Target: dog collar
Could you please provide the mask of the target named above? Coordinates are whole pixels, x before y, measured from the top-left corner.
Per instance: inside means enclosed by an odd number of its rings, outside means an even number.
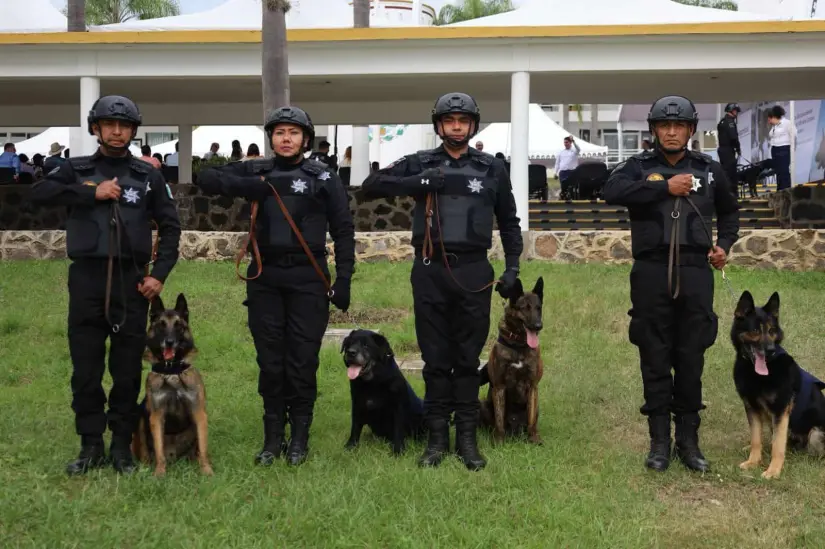
[[[521,336],[512,331],[499,329],[499,333],[498,342],[507,347],[515,349],[520,349],[527,348],[526,336]]]
[[[190,367],[190,364],[182,361],[163,361],[165,362],[154,363],[152,366],[152,372],[164,375],[180,375]]]

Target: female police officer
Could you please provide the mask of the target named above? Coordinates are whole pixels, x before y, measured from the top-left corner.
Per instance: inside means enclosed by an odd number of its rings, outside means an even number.
[[[265,131],[275,153],[275,158],[238,162],[202,171],[197,184],[205,193],[244,198],[259,203],[260,211],[250,222],[250,242],[257,259],[248,268],[247,289],[248,324],[255,344],[260,371],[258,389],[264,404],[264,446],[254,459],[258,464],[269,465],[285,451],[289,465],[298,465],[307,458],[309,432],[317,393],[316,374],[319,362],[318,355],[329,316],[328,301],[345,312],[350,303],[350,282],[354,267],[354,227],[347,194],[338,176],[324,164],[303,157],[314,141],[314,127],[308,114],[296,107],[282,107],[271,113],[265,122]],[[325,260],[327,224],[335,245],[336,280],[329,289],[329,272]],[[291,439],[287,449],[284,437],[287,417],[291,426]]]

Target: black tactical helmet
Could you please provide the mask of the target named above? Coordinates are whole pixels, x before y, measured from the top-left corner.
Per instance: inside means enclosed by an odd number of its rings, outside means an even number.
[[[270,144],[274,128],[277,124],[284,123],[293,124],[302,128],[306,133],[309,139],[309,149],[313,146],[315,135],[314,126],[308,114],[303,110],[297,107],[290,106],[286,107],[281,107],[270,112],[266,119],[264,129]]]
[[[99,98],[93,105],[87,117],[88,131],[90,135],[94,135],[92,128],[93,124],[105,119],[127,121],[135,125],[136,130],[142,123],[142,117],[136,104],[127,97],[115,95],[107,95]]]
[[[466,114],[472,117],[475,122],[475,126],[473,134],[478,131],[478,127],[480,123],[480,111],[474,98],[467,94],[461,92],[445,94],[438,98],[432,111],[432,121],[437,133],[437,123],[441,117],[449,113],[457,113]]]
[[[741,112],[741,110],[740,106],[736,103],[728,103],[725,107],[724,111],[727,113],[729,112],[733,112],[735,110],[739,112]]]
[[[698,114],[693,102],[684,97],[672,95],[663,97],[654,102],[649,112],[647,119],[648,123],[652,126],[654,122],[669,120],[691,122],[695,127],[698,123]]]

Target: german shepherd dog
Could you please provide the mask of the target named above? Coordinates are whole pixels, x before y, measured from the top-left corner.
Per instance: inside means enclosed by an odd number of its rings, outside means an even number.
[[[529,441],[535,444],[543,443],[537,429],[538,411],[538,385],[543,375],[543,363],[541,357],[538,335],[542,328],[543,278],[539,277],[532,291],[528,293],[524,292],[521,280],[517,280],[499,325],[498,338],[491,350],[488,362],[481,369],[481,385],[490,382],[486,400],[481,401],[481,423],[493,431],[494,442],[501,443],[507,435],[519,435],[526,432]]]
[[[155,461],[155,476],[165,476],[167,462],[182,458],[197,459],[202,473],[212,476],[213,472],[207,453],[207,423],[205,387],[200,372],[190,364],[196,353],[189,321],[189,311],[184,294],[179,294],[174,309],[166,310],[159,295],[152,301],[150,311],[150,322],[144,359],[150,363],[152,369],[145,380],[146,395],[140,406],[141,415],[133,441],[133,453],[143,462],[148,464],[153,456]]]
[[[350,382],[351,402],[351,433],[345,448],[354,449],[359,443],[363,427],[367,425],[375,435],[391,443],[393,454],[399,455],[404,452],[406,438],[420,439],[426,432],[423,414],[423,404],[401,372],[388,341],[384,336],[369,330],[353,330],[343,341],[341,349]]]
[[[744,404],[750,429],[751,440],[749,458],[739,466],[744,470],[759,467],[762,457],[762,432],[764,423],[769,423],[773,431],[770,464],[761,476],[767,479],[779,477],[784,463],[786,448],[790,441],[792,449],[805,450],[817,456],[825,455],[825,397],[822,393],[825,384],[801,368],[781,346],[784,336],[779,321],[779,294],[774,292],[764,307],[756,307],[751,292],[745,291],[740,298],[735,311],[731,332],[732,343],[737,351],[733,374],[736,390]]]

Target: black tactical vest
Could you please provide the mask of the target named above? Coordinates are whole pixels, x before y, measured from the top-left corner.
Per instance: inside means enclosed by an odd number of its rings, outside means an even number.
[[[466,166],[458,167],[454,159],[441,159],[430,151],[419,151],[417,156],[423,170],[438,167],[444,172],[445,186],[435,197],[437,201],[437,212],[440,218],[441,235],[438,234],[438,221],[433,217],[431,232],[436,251],[440,248],[437,240],[440,236],[448,252],[491,249],[494,218],[494,210],[498,193],[498,182],[492,169],[493,158],[488,155],[473,155]],[[421,199],[416,202],[413,217],[413,242],[419,242],[423,240],[426,223],[425,200]]]
[[[121,237],[120,246],[115,245],[113,249],[115,256],[123,258],[130,257],[141,263],[150,262],[152,249],[151,215],[149,211],[149,192],[165,192],[165,189],[148,189],[148,181],[151,165],[133,158],[128,162],[128,170],[122,175],[118,175],[118,185],[121,189],[121,195],[118,203],[121,223]],[[66,224],[67,254],[71,259],[86,258],[109,258],[110,238],[114,237],[112,221],[114,213],[114,201],[98,201],[92,206],[72,206]],[[68,158],[75,173],[77,184],[93,186],[112,178],[101,173],[92,156]]]
[[[655,221],[660,237],[659,246],[669,247],[673,224],[679,218],[678,245],[706,252],[713,245],[707,234],[712,234],[712,219],[715,211],[714,196],[716,184],[712,177],[710,159],[689,153],[682,167],[673,167],[663,164],[657,157],[650,155],[640,155],[643,181],[666,181],[675,175],[690,174],[693,179],[693,188],[688,197],[700,212],[701,217],[685,198],[672,196],[652,206],[653,210],[650,221]],[[649,235],[645,235],[645,245],[649,247]],[[646,230],[636,231],[645,234]]]
[[[308,159],[288,170],[275,165],[272,159],[260,160],[248,161],[249,168],[253,174],[262,175],[277,191],[314,255],[323,256],[326,249],[326,238],[328,222],[325,185],[330,176],[324,164]],[[291,228],[274,196],[268,196],[261,204],[256,224],[256,231],[260,248],[271,253],[280,254],[304,253],[299,241]]]

